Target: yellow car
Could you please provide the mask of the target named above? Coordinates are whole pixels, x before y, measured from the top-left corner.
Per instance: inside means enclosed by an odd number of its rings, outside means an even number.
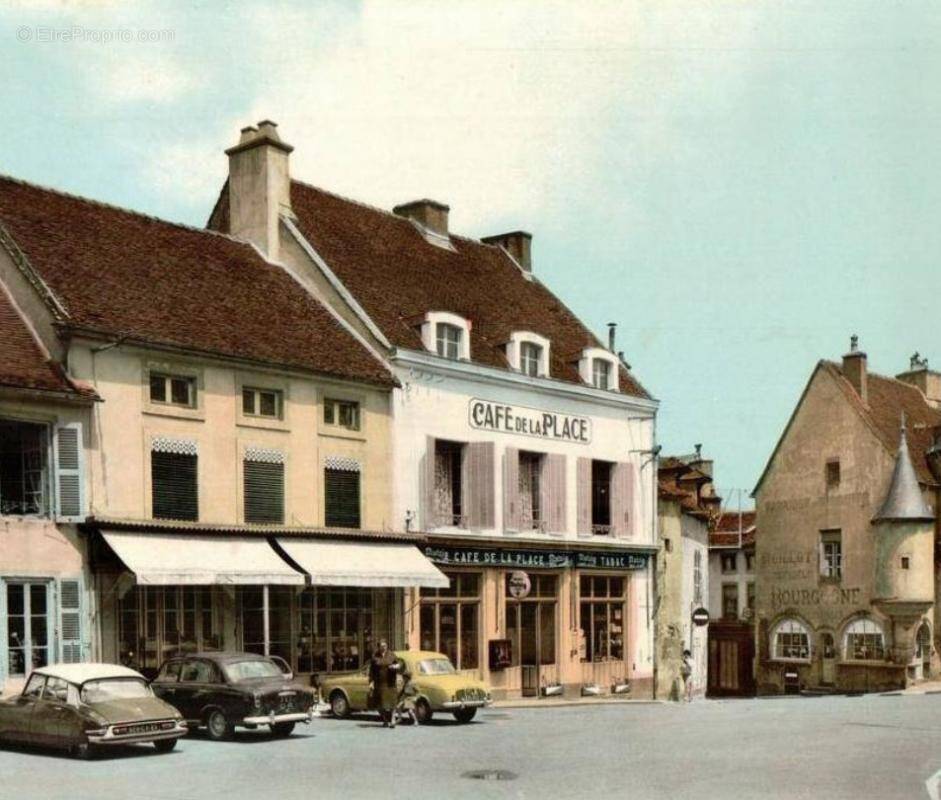
[[[427,651],[396,651],[394,655],[405,663],[406,670],[411,676],[410,687],[414,693],[410,695],[417,721],[421,724],[427,723],[435,712],[452,713],[458,722],[467,723],[473,719],[478,709],[491,703],[490,693],[484,683],[458,673],[445,654]],[[322,698],[329,703],[334,716],[345,719],[351,712],[368,710],[369,678],[369,663],[355,672],[333,674],[321,679],[320,688]]]

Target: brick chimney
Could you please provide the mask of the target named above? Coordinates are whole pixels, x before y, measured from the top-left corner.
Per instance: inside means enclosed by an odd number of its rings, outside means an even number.
[[[910,367],[908,371],[898,374],[896,379],[917,387],[925,396],[928,402],[936,408],[941,408],[941,373],[929,369],[927,358],[921,357],[917,351],[910,359]]]
[[[229,234],[252,241],[272,261],[278,260],[280,227],[279,216],[282,212],[291,213],[289,155],[294,148],[281,140],[274,122],[265,120],[258,123],[257,127],[251,126],[242,129],[239,143],[225,151],[229,158]]]
[[[501,234],[485,237],[480,240],[484,243],[502,247],[513,257],[522,269],[528,273],[532,271],[531,250],[532,234],[519,230]]]
[[[843,356],[842,369],[843,375],[851,384],[864,403],[868,402],[867,365],[867,355],[858,349],[858,335],[851,335],[850,351]]]
[[[412,220],[420,224],[426,230],[441,237],[448,237],[448,222],[449,206],[431,199],[422,199],[399,205],[393,208],[393,213]]]

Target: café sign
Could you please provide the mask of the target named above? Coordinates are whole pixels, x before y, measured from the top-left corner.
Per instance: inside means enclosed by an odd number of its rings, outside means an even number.
[[[471,427],[475,429],[532,436],[559,441],[586,444],[591,442],[591,420],[585,417],[562,414],[500,403],[474,398],[469,402],[469,419]]]
[[[426,557],[436,564],[450,566],[502,567],[512,569],[529,569],[533,568],[560,569],[570,568],[588,569],[640,570],[646,568],[648,556],[642,553],[610,551],[509,550],[491,548],[454,548],[428,545],[424,550]]]

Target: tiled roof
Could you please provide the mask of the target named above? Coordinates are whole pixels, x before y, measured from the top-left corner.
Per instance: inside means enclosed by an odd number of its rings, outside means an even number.
[[[79,329],[197,351],[391,386],[395,382],[388,370],[280,267],[267,263],[252,246],[223,235],[168,222],[0,176],[0,223],[66,312],[65,324]]]
[[[583,348],[603,345],[538,279],[529,280],[499,247],[451,234],[452,251],[429,243],[410,220],[333,194],[294,180],[291,186],[291,202],[301,232],[395,348],[423,349],[418,325],[428,311],[448,311],[471,321],[471,361],[493,367],[509,368],[503,349],[513,331],[532,331],[550,339],[550,377],[580,383],[576,362]],[[210,224],[220,230],[228,230],[228,192],[224,187]],[[620,372],[621,392],[644,398],[650,396],[623,366]]]
[[[709,547],[737,547],[741,546],[748,547],[754,545],[757,530],[756,525],[756,511],[750,511],[736,512],[724,511],[717,520],[715,530],[709,534]],[[741,529],[741,541],[739,535]]]
[[[933,440],[933,428],[941,424],[941,411],[932,407],[918,388],[896,379],[869,372],[867,376],[867,404],[863,402],[849,381],[845,378],[839,365],[829,361],[823,361],[820,366],[829,372],[890,453],[897,454],[902,412],[906,418],[908,445],[912,461],[920,482],[933,485],[937,482],[929,470],[926,453]]]
[[[70,395],[93,397],[94,393],[73,385],[54,361],[47,359],[22,318],[10,302],[6,293],[0,288],[0,386],[72,394]]]
[[[711,478],[695,468],[672,456],[662,456],[658,466],[658,500],[663,501],[677,501],[682,511],[711,525],[716,517],[717,508],[721,502],[720,498],[711,493]]]
[[[746,530],[755,526],[757,517],[756,511],[744,511],[740,513],[736,511],[726,511],[721,514],[717,521],[716,528],[716,532],[738,532],[740,528]],[[741,526],[739,521],[741,515]]]

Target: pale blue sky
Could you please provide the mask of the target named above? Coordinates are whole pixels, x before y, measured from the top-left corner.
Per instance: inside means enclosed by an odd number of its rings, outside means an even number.
[[[715,460],[719,489],[752,488],[817,358],[839,358],[856,331],[875,371],[900,372],[916,349],[941,368],[941,342],[937,334],[941,193],[941,7],[936,2],[750,2],[709,0],[579,4],[490,2],[234,3],[123,3],[26,0],[0,10],[3,124],[0,128],[0,171],[173,219],[203,225],[225,174],[224,150],[242,125],[270,116],[296,149],[291,162],[295,176],[384,207],[423,195],[450,203],[453,229],[476,237],[519,226],[534,232],[535,272],[603,337],[608,320],[619,321],[619,342],[643,383],[662,401],[659,434],[666,452],[687,452],[698,441]]]

